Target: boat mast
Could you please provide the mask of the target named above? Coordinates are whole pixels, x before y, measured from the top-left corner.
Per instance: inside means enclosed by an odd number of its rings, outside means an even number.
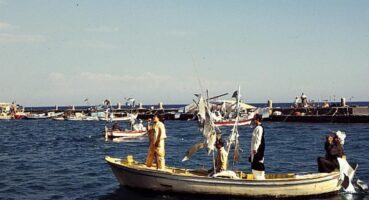
[[[231,134],[230,133],[227,150],[228,155],[229,153],[233,142],[235,145],[234,150],[233,163],[233,167],[236,160],[237,162],[238,160],[238,147],[239,149],[238,136],[239,138],[238,131],[239,113],[240,108],[239,110],[240,94],[240,87],[239,85],[237,92],[236,90],[232,96],[232,97],[236,98],[236,116],[234,126],[233,126]]]

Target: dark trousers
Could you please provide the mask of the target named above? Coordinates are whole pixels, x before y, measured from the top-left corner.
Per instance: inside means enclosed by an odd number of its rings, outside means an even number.
[[[254,170],[261,171],[265,171],[264,163],[262,163],[258,161],[257,161],[255,158],[251,164],[251,168]]]
[[[320,172],[324,172],[329,173],[337,169],[339,169],[339,165],[337,159],[329,159],[321,157],[318,157],[317,161],[318,165],[318,171]]]

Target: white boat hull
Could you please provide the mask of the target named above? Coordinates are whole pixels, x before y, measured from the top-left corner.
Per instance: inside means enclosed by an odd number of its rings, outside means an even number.
[[[219,178],[214,178],[204,175],[200,175],[199,171],[192,171],[181,169],[169,168],[164,171],[157,170],[153,168],[148,168],[141,164],[130,164],[125,160],[108,157],[105,158],[121,185],[141,189],[156,191],[162,191],[194,194],[217,195],[252,197],[292,197],[318,195],[337,192],[340,188],[339,183],[339,172],[327,173],[318,173],[295,176],[288,178],[278,178],[262,180],[237,179]]]
[[[221,121],[216,121],[215,120],[214,125],[219,127],[220,126],[234,126],[235,124],[235,120],[223,120]],[[243,126],[250,125],[252,120],[250,119],[247,119],[243,120],[239,120],[238,122],[238,126]]]
[[[107,129],[106,131],[105,129],[105,137],[108,138],[133,138],[140,137],[144,136],[147,132],[148,131],[139,130],[141,131],[125,130],[118,130],[112,131],[111,129]]]

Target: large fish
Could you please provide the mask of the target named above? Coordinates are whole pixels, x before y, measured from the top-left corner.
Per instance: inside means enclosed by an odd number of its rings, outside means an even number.
[[[346,159],[338,158],[337,159],[339,164],[340,174],[340,180],[342,181],[341,185],[344,191],[346,192],[355,193],[356,191],[352,181],[356,171],[358,167],[358,164],[356,164],[350,165],[347,161]]]
[[[208,150],[209,155],[213,150],[214,150],[217,137],[215,136],[217,135],[209,111],[209,109],[204,99],[203,99],[201,95],[199,98],[199,102],[197,103],[198,107],[198,111],[197,115],[198,117],[200,130],[202,133],[204,138],[204,142],[198,143],[193,145],[185,154],[185,156],[182,161],[186,161],[190,159],[192,156],[194,154],[201,149],[206,147]]]
[[[201,143],[193,144],[195,145],[191,146],[189,150],[185,153],[185,156],[182,160],[182,162],[189,160],[192,156],[194,154],[200,150],[200,149],[204,148],[204,144],[202,141]]]

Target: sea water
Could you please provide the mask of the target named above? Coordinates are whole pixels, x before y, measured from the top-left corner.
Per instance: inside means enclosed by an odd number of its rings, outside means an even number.
[[[211,197],[144,192],[121,187],[104,159],[106,155],[117,157],[125,157],[129,154],[133,155],[135,160],[144,161],[147,151],[148,137],[119,141],[106,141],[102,133],[106,122],[93,121],[14,120],[10,121],[2,120],[0,124],[0,199],[142,199],[216,199],[216,197]],[[266,173],[317,172],[316,157],[325,155],[324,148],[325,135],[331,131],[340,130],[346,132],[346,141],[344,146],[349,162],[355,162],[359,165],[356,177],[369,184],[369,124],[342,124],[324,123],[320,124],[298,123],[264,122],[266,146],[265,157]],[[202,150],[195,154],[190,161],[180,162],[189,146],[203,140],[195,121],[166,121],[167,134],[166,149],[166,159],[167,165],[185,168],[199,168],[210,169],[212,156],[208,155],[206,151]],[[252,127],[239,127],[241,150],[241,162],[237,164],[230,161],[230,168],[250,172],[250,165],[248,158]],[[335,196],[323,197],[319,199],[365,199],[369,197],[364,194],[340,194]],[[224,136],[228,136],[231,129],[226,127],[221,129]],[[127,126],[124,122],[120,122],[122,127]]]

